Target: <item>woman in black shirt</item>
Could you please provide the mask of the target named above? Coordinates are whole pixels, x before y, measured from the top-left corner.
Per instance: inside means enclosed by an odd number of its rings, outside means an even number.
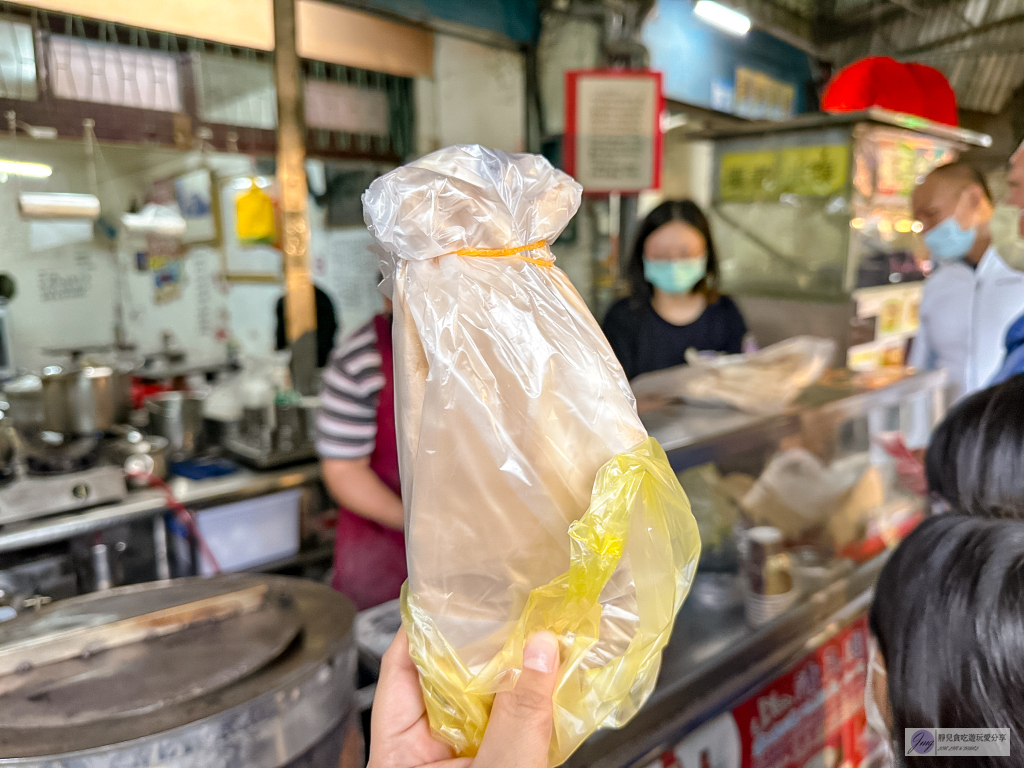
[[[648,372],[683,364],[686,349],[740,354],[747,328],[741,314],[733,301],[716,290],[718,266],[708,221],[695,202],[686,200],[663,202],[647,216],[639,229],[628,269],[632,294],[610,307],[604,322],[603,330],[629,378]]]

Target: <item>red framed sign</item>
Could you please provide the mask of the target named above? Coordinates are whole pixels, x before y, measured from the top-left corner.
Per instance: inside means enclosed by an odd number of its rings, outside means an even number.
[[[585,192],[636,192],[659,188],[661,179],[662,137],[660,119],[664,106],[661,73],[647,70],[590,69],[566,71],[565,130],[563,153],[564,169],[582,184]]]

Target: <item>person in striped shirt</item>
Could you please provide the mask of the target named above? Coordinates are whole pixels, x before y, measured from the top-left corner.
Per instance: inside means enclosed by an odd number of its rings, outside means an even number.
[[[321,408],[317,421],[317,450],[321,459],[323,479],[330,495],[339,505],[332,586],[352,599],[359,611],[398,597],[406,576],[403,509],[400,492],[394,406],[394,392],[390,302],[385,300],[385,310],[346,338],[333,351],[322,378]]]

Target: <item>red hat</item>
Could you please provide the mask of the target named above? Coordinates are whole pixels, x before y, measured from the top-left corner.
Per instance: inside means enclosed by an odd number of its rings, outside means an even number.
[[[955,95],[944,75],[935,68],[917,63],[904,64],[889,57],[867,57],[845,67],[834,77],[827,87],[821,101],[822,110],[830,112],[860,111],[875,106],[920,117],[950,125],[958,125]]]

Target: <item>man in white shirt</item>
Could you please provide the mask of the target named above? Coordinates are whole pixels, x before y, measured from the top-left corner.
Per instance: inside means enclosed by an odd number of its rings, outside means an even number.
[[[920,326],[908,363],[921,370],[946,369],[949,379],[949,393],[952,401],[981,388],[997,373],[1004,356],[1004,339],[1009,325],[1024,309],[1024,273],[1009,268],[993,246],[989,226],[993,210],[991,196],[983,177],[968,164],[957,162],[936,168],[913,192],[913,216],[923,224],[923,236],[934,270],[925,283],[920,312]]]

